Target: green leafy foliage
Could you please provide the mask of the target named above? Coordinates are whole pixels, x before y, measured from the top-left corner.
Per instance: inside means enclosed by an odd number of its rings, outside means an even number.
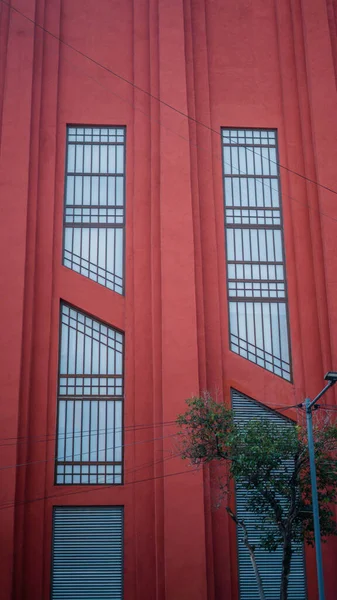
[[[314,545],[313,515],[311,505],[311,489],[307,440],[305,428],[290,423],[282,429],[268,419],[254,420],[244,424],[236,424],[231,410],[222,403],[215,402],[209,395],[187,399],[187,411],[177,419],[180,436],[180,450],[182,458],[188,459],[194,464],[201,464],[213,461],[225,461],[228,466],[226,473],[229,481],[233,479],[248,490],[246,508],[262,516],[260,528],[260,546],[270,551],[274,551],[281,545],[283,549],[282,591],[281,598],[286,598],[292,550],[294,542],[304,541],[310,545]],[[315,430],[314,435],[321,532],[323,539],[337,533],[333,506],[337,501],[337,429],[335,425],[327,425]]]

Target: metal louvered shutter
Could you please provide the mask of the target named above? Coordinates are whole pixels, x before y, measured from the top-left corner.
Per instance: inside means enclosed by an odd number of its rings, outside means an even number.
[[[53,550],[52,573],[52,600],[122,600],[123,596],[123,507],[55,507],[53,515]]]
[[[256,549],[256,558],[267,600],[279,600],[280,594],[280,583],[282,563],[282,555],[281,548],[274,552],[270,552],[260,549]],[[232,404],[235,422],[244,423],[252,419],[268,418],[281,427],[292,427],[291,421],[259,403],[232,389]],[[239,578],[240,600],[259,600],[259,594],[248,552],[242,541],[239,530],[238,533],[238,564]],[[303,545],[297,545],[293,554],[291,564],[291,571],[289,579],[289,600],[306,600],[306,583]],[[236,488],[236,504],[237,516],[245,521],[251,543],[257,543],[259,539],[258,525],[260,521],[259,516],[247,510],[246,505],[247,492],[244,487],[237,483]]]

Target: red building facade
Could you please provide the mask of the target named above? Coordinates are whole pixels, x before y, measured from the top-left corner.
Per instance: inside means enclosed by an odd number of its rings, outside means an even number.
[[[320,390],[324,373],[337,365],[337,218],[335,161],[337,44],[335,0],[282,1],[160,0],[108,1],[16,0],[15,4],[0,2],[1,286],[2,328],[0,451],[1,588],[4,600],[50,598],[54,515],[57,507],[122,507],[124,514],[123,566],[124,599],[153,598],[170,600],[239,598],[236,533],[223,508],[215,511],[209,472],[192,473],[175,455],[172,422],[184,408],[184,399],[205,389],[229,402],[232,388],[271,408],[294,405]],[[289,378],[233,349],[228,308],[231,299],[225,234],[223,137],[240,130],[277,133],[283,240],[286,267],[288,327],[291,358]],[[110,372],[114,381],[123,376],[123,391],[103,394],[123,404],[123,479],[67,484],[56,479],[57,430],[60,426],[61,376],[71,377],[71,369],[62,372],[60,350],[61,306],[103,325],[123,340],[123,367]],[[111,174],[116,195],[118,176],[124,180],[125,213],[113,212],[114,265],[124,265],[110,285],[97,267],[93,277],[86,261],[96,261],[71,247],[82,263],[66,262],[66,177],[81,172],[69,167],[69,144],[90,130],[92,145],[111,142],[115,158],[119,141],[124,150],[122,167],[98,167],[99,182]],[[327,599],[335,598],[337,545],[332,540],[323,548]],[[313,552],[306,552],[308,600],[317,598]],[[124,231],[122,264],[117,257],[117,228]],[[112,251],[105,245],[106,267]]]

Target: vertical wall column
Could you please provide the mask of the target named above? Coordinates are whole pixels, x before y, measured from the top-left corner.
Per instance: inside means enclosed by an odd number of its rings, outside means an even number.
[[[226,286],[223,250],[223,244],[219,243],[218,228],[223,228],[222,204],[217,202],[217,197],[222,197],[222,184],[221,177],[217,177],[217,165],[221,163],[221,143],[219,122],[214,117],[210,76],[209,37],[207,14],[209,8],[207,0],[185,0],[185,6],[190,6],[191,47],[191,56],[187,56],[187,70],[192,71],[193,88],[188,90],[190,101],[194,101],[195,112],[194,117],[200,124],[195,125],[195,162],[192,168],[197,180],[199,214],[194,218],[200,228],[201,259],[197,266],[196,271],[201,279],[201,286],[198,291],[199,314],[203,313],[198,323],[199,335],[199,361],[201,361],[200,342],[205,344],[205,359],[206,383],[202,383],[202,389],[206,389],[213,395],[223,399],[225,395],[223,388],[226,366],[225,355],[228,345],[227,320],[227,304],[221,314],[221,297],[225,297]],[[208,576],[207,583],[208,598],[229,597],[234,600],[236,592],[236,583],[233,573],[236,563],[236,540],[232,533],[231,522],[224,507],[214,510],[217,499],[212,488],[213,467],[210,467],[204,481]],[[221,119],[221,126],[227,121]],[[201,333],[201,325],[205,327]],[[200,373],[203,368],[199,365]],[[219,247],[221,252],[219,261]]]
[[[336,85],[332,41],[329,35],[329,24],[326,0],[314,0],[307,2],[300,0],[293,0],[293,5],[298,5],[298,13],[301,17],[304,50],[296,55],[302,57],[305,76],[305,86],[301,85],[300,89],[307,89],[307,110],[311,128],[311,143],[314,153],[312,160],[311,178],[336,191],[336,141],[337,137],[336,112]],[[336,194],[314,184],[308,184],[308,200],[314,209],[311,213],[311,242],[314,249],[316,290],[323,370],[337,369],[337,346],[335,333],[337,325],[337,289],[336,266],[337,242],[337,199]],[[327,598],[334,598],[337,583],[335,564],[337,544],[334,538],[323,549],[323,562],[326,581],[325,592]],[[326,401],[331,403],[336,395],[330,392],[330,397]],[[321,214],[317,214],[318,209]]]
[[[140,90],[150,90],[149,10],[149,0],[133,0],[133,80],[136,87],[132,89],[133,99],[133,138],[132,142],[133,169],[129,166],[127,170],[133,180],[133,191],[132,198],[127,198],[127,207],[132,203],[132,224],[126,235],[132,237],[132,256],[126,267],[132,263],[133,267],[133,289],[126,287],[126,303],[132,302],[133,320],[127,327],[127,334],[133,340],[134,398],[133,425],[151,424],[153,416],[152,368],[151,278],[151,174],[149,166],[151,125],[150,118],[150,98]],[[135,473],[130,475],[130,479],[136,481],[148,479],[145,483],[135,483],[133,498],[134,525],[135,529],[134,546],[137,588],[136,596],[145,592],[149,600],[154,600],[156,583],[155,574],[154,505],[154,462],[153,445],[146,440],[157,437],[157,430],[148,428],[134,432],[134,440],[137,446],[126,448],[126,452],[133,455]],[[131,371],[126,371],[126,378],[132,377]],[[132,350],[127,347],[127,353]]]
[[[309,194],[304,179],[281,168],[282,201],[284,220],[284,232],[287,263],[287,277],[289,302],[290,335],[293,346],[293,371],[295,384],[303,396],[306,386],[308,391],[320,385],[317,375],[322,369],[322,354],[318,318],[317,292],[314,269],[315,254],[313,241],[311,237],[311,218],[316,218],[316,207]],[[301,68],[296,62],[296,57],[303,55],[303,47],[300,40],[296,43],[296,27],[293,31],[293,20],[299,29],[298,15],[293,14],[290,6],[285,3],[275,3],[277,35],[279,59],[280,85],[284,130],[280,132],[280,163],[299,173],[303,173],[310,177],[315,178],[305,152],[305,147],[310,147],[312,143],[306,103],[300,91],[305,85]]]
[[[178,413],[185,409],[184,399],[199,391],[195,283],[195,257],[191,189],[189,130],[188,119],[162,104],[160,108],[161,133],[160,148],[161,163],[160,168],[160,180],[162,300],[163,421],[175,419]],[[186,468],[178,458],[165,462],[164,479],[164,521],[166,592],[166,600],[185,600],[189,598],[200,600],[206,598],[206,569],[204,507],[202,474],[186,471],[181,475],[172,475]],[[186,90],[184,17],[182,0],[159,0],[160,97],[162,101],[174,106],[185,114],[188,110]]]
[[[0,552],[1,578],[1,595],[6,600],[11,597],[14,551],[14,530],[16,491],[16,480],[17,446],[20,386],[24,303],[28,195],[29,183],[30,146],[34,49],[34,27],[17,12],[11,11],[7,20],[8,32],[6,74],[4,83],[3,116],[0,175],[2,204],[1,217],[5,224],[0,239],[0,260],[1,282],[0,305],[3,324],[1,335],[1,345],[2,349],[0,378],[1,392],[1,408],[0,439],[9,438],[15,442],[2,448],[0,459],[1,466],[13,466],[1,472],[0,506],[8,504],[2,520]],[[35,0],[18,1],[15,6],[34,19]]]
[[[50,353],[52,346],[51,314],[53,282],[51,276],[55,246],[54,238],[55,177],[58,101],[59,54],[60,42],[46,32],[50,32],[57,37],[60,33],[60,1],[39,0],[37,13],[32,17],[41,27],[28,23],[38,42],[36,63],[38,70],[38,78],[34,79],[34,92],[37,103],[33,111],[32,138],[34,142],[29,174],[34,177],[34,188],[30,190],[29,205],[28,234],[30,253],[27,257],[26,275],[29,286],[26,332],[31,328],[30,336],[26,343],[29,353],[29,363],[26,357],[24,367],[28,372],[20,413],[20,425],[23,436],[27,436],[26,456],[23,462],[29,463],[22,470],[26,480],[20,479],[20,503],[24,503],[22,528],[17,527],[16,544],[22,551],[22,564],[16,563],[16,571],[20,576],[20,581],[15,590],[16,598],[21,598],[23,593],[38,600],[45,597],[43,576],[49,579],[49,572],[43,570],[42,566],[50,563],[45,544],[46,540],[45,526],[52,516],[45,509],[43,498],[48,495],[46,481],[48,465],[47,456],[47,444],[36,443],[37,438],[46,434],[50,403],[55,402],[56,374],[50,367]],[[35,565],[42,565],[38,570]]]

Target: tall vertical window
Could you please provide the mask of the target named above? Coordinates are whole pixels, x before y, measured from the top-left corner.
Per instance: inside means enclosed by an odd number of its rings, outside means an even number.
[[[229,304],[230,347],[232,351],[287,380],[291,380],[290,349],[289,345],[286,279],[283,245],[279,176],[277,162],[277,140],[275,131],[265,130],[222,129],[225,219],[227,254],[227,277]]]
[[[124,288],[123,259],[124,243],[125,207],[125,128],[67,127],[67,156],[65,198],[63,265],[122,295]]]
[[[251,493],[237,480],[236,485],[236,511],[237,517],[245,522],[250,543],[256,546],[255,556],[267,600],[278,600],[280,596],[280,586],[282,567],[282,550],[280,546],[274,553],[259,547],[262,526],[266,535],[268,530],[274,534],[273,525],[262,512],[258,515],[246,506]],[[292,422],[268,408],[235,390],[232,390],[232,404],[234,420],[238,425],[247,423],[251,419],[258,420],[267,419],[276,424],[278,428],[286,428],[294,426]],[[241,528],[237,533],[240,600],[258,600],[260,597],[249,554],[242,538]],[[293,546],[293,553],[291,559],[291,567],[289,579],[289,600],[306,600],[306,581],[303,543],[295,542]],[[283,505],[287,505],[286,498]]]
[[[88,599],[123,600],[123,528],[124,524],[123,507],[115,506],[56,506],[53,512],[52,580],[51,591],[51,600],[58,600]]]
[[[69,306],[62,304],[61,311],[61,324],[57,432],[56,471],[56,484],[122,484],[123,375],[123,334],[108,326]]]

